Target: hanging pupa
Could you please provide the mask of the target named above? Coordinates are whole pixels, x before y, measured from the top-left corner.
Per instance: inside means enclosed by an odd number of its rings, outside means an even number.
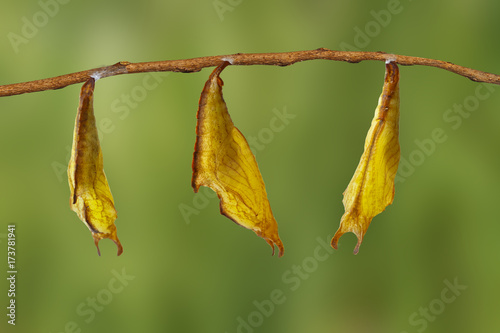
[[[193,170],[192,187],[196,193],[200,186],[208,186],[216,192],[220,200],[220,212],[239,225],[252,230],[266,241],[273,249],[274,255],[274,244],[279,248],[279,256],[283,256],[284,248],[278,234],[278,227],[270,207],[264,183],[255,158],[246,140],[242,134],[234,125],[229,115],[226,104],[222,95],[222,80],[219,76],[221,72],[229,63],[225,62],[213,71],[205,85],[200,98],[197,116],[196,140],[192,166]]]
[[[353,232],[357,237],[358,241],[353,253],[358,254],[360,245],[373,217],[385,210],[385,208],[393,202],[394,194],[394,181],[398,167],[400,157],[399,134],[399,70],[396,63],[387,61],[383,90],[379,100],[377,108],[365,141],[364,152],[353,177],[344,193],[343,203],[345,210],[340,225],[330,244],[336,249],[339,238],[346,232]]]
[[[103,158],[98,136],[93,106],[93,99],[95,83],[95,78],[90,78],[81,88],[79,107],[75,123],[72,152],[68,169],[68,179],[71,192],[70,201],[70,207],[87,226],[91,232],[99,255],[100,255],[98,244],[101,239],[108,238],[114,241],[118,248],[118,256],[123,252],[123,248],[117,236],[117,231],[114,222],[117,217],[113,199],[103,168]]]

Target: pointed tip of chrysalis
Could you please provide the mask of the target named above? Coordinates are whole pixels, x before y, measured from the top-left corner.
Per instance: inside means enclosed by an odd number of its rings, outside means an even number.
[[[353,254],[356,255],[358,254],[360,245],[361,245],[362,240],[358,238],[358,241],[356,245],[354,251],[353,249]]]
[[[336,251],[338,248],[338,242],[340,238],[345,232],[338,230],[334,236],[331,241],[331,245]],[[350,231],[355,234],[357,238],[357,243],[353,251],[353,255],[357,255],[359,251],[359,248],[362,242],[362,238],[353,231]]]
[[[267,243],[271,246],[272,250],[272,256],[274,256],[275,252],[275,245],[278,247],[279,251],[278,257],[282,257],[284,253],[284,247],[282,242],[278,236],[276,239],[271,239],[267,238],[265,239]]]
[[[116,241],[115,242],[115,243],[117,246],[118,247],[117,252],[117,256],[120,256],[123,252],[123,247],[119,241],[120,240]]]
[[[94,237],[94,242],[97,249],[98,256],[102,256],[101,255],[100,251],[99,246],[98,244],[100,239]]]
[[[331,241],[331,245],[336,251],[338,248],[338,242],[340,238],[346,231],[342,230],[342,226],[340,226],[333,237]]]
[[[332,239],[331,242],[332,249],[333,247],[336,251],[338,248],[338,239],[339,239],[341,235],[340,236],[338,230]]]
[[[98,255],[101,256],[100,250],[98,244],[100,240],[104,238],[108,238],[110,239],[116,244],[117,248],[117,256],[120,256],[123,252],[123,247],[117,236],[116,231],[110,234],[96,233],[92,233],[93,239],[94,237],[94,242],[97,249]]]
[[[346,212],[341,220],[341,224],[332,239],[331,245],[334,249],[338,249],[338,242],[341,236],[348,232],[351,232],[356,235],[357,239],[357,243],[354,249],[353,253],[354,255],[358,254],[360,246],[363,240],[364,235],[372,219],[367,219],[362,216],[353,215],[352,216],[350,212]],[[363,227],[365,224],[366,228]]]

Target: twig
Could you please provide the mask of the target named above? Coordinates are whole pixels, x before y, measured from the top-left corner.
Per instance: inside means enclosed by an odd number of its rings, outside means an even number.
[[[379,52],[361,52],[335,51],[321,48],[316,50],[275,53],[250,53],[246,54],[240,53],[231,55],[211,56],[188,59],[136,63],[120,62],[113,65],[59,76],[45,79],[0,86],[0,97],[63,88],[69,85],[84,82],[91,77],[100,78],[124,74],[152,72],[166,71],[190,73],[197,72],[206,67],[213,67],[218,65],[223,61],[228,61],[233,65],[266,65],[287,66],[301,61],[321,59],[356,63],[366,60],[373,60],[382,61],[391,60],[401,65],[418,65],[435,67],[449,71],[465,77],[477,82],[491,83],[500,85],[500,75],[485,72],[453,64],[449,62],[425,58],[390,54]]]

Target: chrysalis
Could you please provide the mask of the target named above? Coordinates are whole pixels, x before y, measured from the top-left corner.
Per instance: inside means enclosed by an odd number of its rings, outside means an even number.
[[[98,242],[105,237],[114,241],[118,248],[118,256],[124,251],[117,235],[116,227],[114,223],[117,215],[114,205],[114,201],[103,169],[103,158],[97,131],[93,107],[93,96],[95,84],[94,78],[90,78],[81,88],[79,107],[75,123],[72,152],[68,170],[69,185],[71,190],[70,207],[87,226],[91,232],[99,254]]]
[[[352,232],[359,238],[353,254],[358,254],[360,245],[373,217],[385,210],[386,207],[392,203],[394,196],[394,180],[400,159],[399,132],[399,70],[395,62],[386,62],[386,71],[383,90],[378,103],[373,120],[365,141],[364,151],[355,173],[344,193],[343,201],[345,212],[342,217],[340,226],[333,238],[331,244],[336,250],[339,238],[346,232]]]
[[[216,192],[220,200],[220,209],[221,213],[243,227],[253,230],[257,235],[265,239],[272,248],[274,253],[274,244],[279,248],[279,256],[283,256],[284,248],[278,234],[278,227],[271,210],[264,183],[255,158],[246,140],[242,134],[234,125],[229,115],[222,93],[222,87],[223,83],[219,76],[222,70],[229,64],[225,62],[213,71],[205,85],[200,98],[197,116],[198,121],[196,130],[197,136],[192,166],[193,168],[192,186],[196,193],[200,186],[208,186]]]

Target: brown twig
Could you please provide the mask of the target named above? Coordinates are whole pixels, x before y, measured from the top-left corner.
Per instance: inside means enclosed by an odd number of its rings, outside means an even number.
[[[197,72],[206,67],[214,67],[227,60],[233,65],[264,65],[287,66],[301,61],[321,59],[356,63],[366,60],[386,61],[391,60],[401,65],[418,65],[435,67],[449,71],[465,77],[477,82],[500,84],[500,75],[485,72],[453,64],[449,62],[425,58],[390,54],[379,52],[361,52],[335,51],[322,48],[316,50],[275,53],[255,53],[200,57],[198,58],[136,63],[120,62],[113,65],[59,76],[45,79],[0,86],[0,97],[63,88],[69,85],[84,82],[91,77],[100,78],[124,74],[166,71],[191,73]]]

